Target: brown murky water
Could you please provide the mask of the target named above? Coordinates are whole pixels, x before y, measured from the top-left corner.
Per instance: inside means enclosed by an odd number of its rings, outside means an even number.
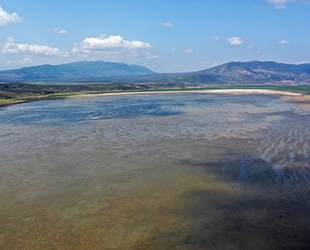
[[[8,250],[17,249],[101,249],[310,249],[310,191],[309,187],[310,153],[310,112],[303,103],[288,102],[276,96],[256,95],[233,96],[227,95],[187,94],[168,95],[94,98],[39,102],[13,106],[0,109],[0,249]]]

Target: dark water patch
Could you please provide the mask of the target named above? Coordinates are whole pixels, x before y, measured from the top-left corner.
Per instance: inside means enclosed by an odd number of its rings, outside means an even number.
[[[183,114],[188,109],[192,109],[214,107],[224,107],[229,104],[248,105],[266,108],[269,102],[274,101],[271,96],[259,96],[258,101],[251,95],[236,96],[222,95],[196,94],[179,94],[175,95],[163,94],[158,95],[154,95],[127,97],[120,96],[112,97],[97,97],[78,99],[52,100],[28,103],[2,108],[0,112],[0,124],[19,125],[51,125],[74,124],[98,120],[123,119],[129,119],[146,116],[169,116]]]
[[[178,246],[185,246],[190,249],[308,249],[310,245],[308,234],[310,230],[310,213],[309,207],[310,199],[308,182],[294,178],[294,170],[286,168],[284,176],[279,176],[275,173],[270,165],[259,158],[255,158],[251,151],[244,148],[233,148],[233,144],[238,142],[235,140],[228,140],[220,150],[219,157],[208,157],[204,160],[195,158],[181,160],[181,164],[192,169],[200,169],[209,176],[214,177],[214,184],[216,188],[192,190],[183,196],[192,198],[192,204],[189,209],[191,216],[197,215],[191,219],[195,221],[201,220],[201,224],[193,225],[187,236]],[[219,152],[213,148],[222,145],[222,140],[213,143],[207,150],[212,154]],[[303,160],[296,163],[295,169],[301,169],[304,164]],[[289,182],[283,179],[291,179]],[[310,169],[306,169],[309,174]]]
[[[52,125],[73,124],[81,122],[86,122],[96,120],[123,119],[129,119],[144,116],[168,116],[182,114],[182,112],[173,108],[177,105],[169,103],[169,100],[154,99],[146,100],[135,98],[91,98],[87,99],[74,99],[50,101],[45,101],[33,103],[28,103],[4,108],[0,113],[0,124],[21,125]]]

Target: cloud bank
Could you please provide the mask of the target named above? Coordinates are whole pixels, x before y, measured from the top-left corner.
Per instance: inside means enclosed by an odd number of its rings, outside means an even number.
[[[48,56],[67,56],[67,53],[62,52],[60,49],[47,46],[43,45],[32,44],[28,44],[16,43],[14,39],[15,38],[9,37],[7,43],[3,45],[1,53],[5,54],[26,55]]]
[[[116,59],[120,57],[127,56],[131,57],[134,59],[140,58],[147,59],[157,59],[160,57],[151,53],[152,46],[148,43],[136,40],[132,41],[126,40],[119,35],[106,37],[104,34],[103,36],[86,38],[81,43],[75,43],[70,52],[65,52],[56,47],[52,47],[44,45],[21,43],[16,42],[13,37],[9,37],[6,43],[2,45],[1,53],[8,55],[17,55],[30,57],[34,59],[38,57],[43,58],[43,57],[48,58],[54,57],[54,58],[81,59],[99,59],[112,58]],[[61,30],[55,28],[54,32],[60,32]]]
[[[144,56],[142,55],[148,56],[149,52],[148,51],[153,47],[148,43],[140,41],[132,41],[124,40],[124,38],[118,35],[116,36],[112,36],[106,37],[104,34],[99,37],[95,37],[87,38],[80,43],[76,43],[73,48],[72,51],[73,54],[92,54],[115,55],[125,55],[140,56]]]

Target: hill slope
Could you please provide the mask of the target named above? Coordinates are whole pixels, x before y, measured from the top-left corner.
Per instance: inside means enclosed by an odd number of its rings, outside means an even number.
[[[44,65],[28,67],[23,68],[19,69],[0,71],[0,80],[5,81],[11,81],[18,80],[22,81],[45,80],[65,81],[84,80],[107,80],[119,77],[120,78],[130,76],[136,76],[155,75],[157,74],[145,67],[137,65],[130,65],[122,63],[118,63],[99,61],[83,61],[66,64],[56,65]]]
[[[175,80],[188,83],[189,84],[197,84],[234,83],[258,84],[267,83],[310,83],[310,64],[301,64],[297,65],[272,62],[267,62],[254,61],[250,62],[231,62],[208,69],[199,71],[175,78]]]

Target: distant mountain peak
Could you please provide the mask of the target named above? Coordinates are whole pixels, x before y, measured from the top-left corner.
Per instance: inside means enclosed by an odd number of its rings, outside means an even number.
[[[264,62],[260,61],[251,61],[247,62],[230,62],[207,69],[194,72],[185,76],[176,78],[178,81],[182,81],[191,84],[207,84],[236,83],[241,84],[245,83],[250,84],[258,84],[271,83],[275,84],[288,83],[310,83],[310,64],[291,64],[279,63],[272,61],[268,61]]]
[[[149,69],[145,67],[138,65],[130,65],[123,63],[110,62],[98,60],[99,61],[79,61],[65,64],[55,65],[46,64],[42,65],[21,68],[19,69],[0,71],[0,80],[5,81],[10,81],[17,80],[21,81],[44,80],[69,81],[84,80],[103,80],[107,78],[123,77],[127,76],[150,75],[155,75],[156,73]]]

